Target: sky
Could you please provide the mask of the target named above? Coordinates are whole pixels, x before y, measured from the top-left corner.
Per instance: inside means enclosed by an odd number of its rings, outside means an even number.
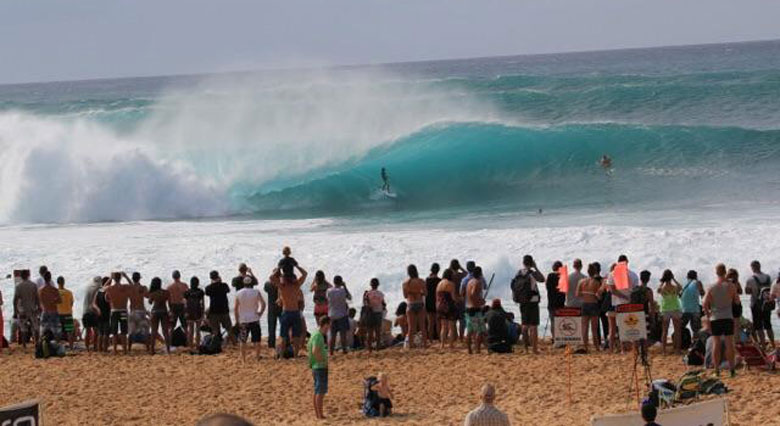
[[[780,38],[780,2],[761,0],[320,0],[82,0],[65,2],[60,0],[0,1],[0,83],[4,83],[179,74],[261,69],[411,61],[457,58],[774,39]]]

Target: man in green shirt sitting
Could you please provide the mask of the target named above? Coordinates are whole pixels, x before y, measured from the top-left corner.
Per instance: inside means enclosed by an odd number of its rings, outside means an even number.
[[[324,316],[320,318],[318,330],[311,336],[308,342],[307,348],[309,363],[313,375],[314,383],[314,392],[313,401],[315,412],[317,419],[324,419],[323,407],[324,397],[328,390],[328,352],[325,337],[328,333],[330,326],[330,317]]]

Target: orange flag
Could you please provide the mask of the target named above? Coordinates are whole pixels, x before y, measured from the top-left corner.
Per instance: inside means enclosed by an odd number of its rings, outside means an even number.
[[[563,293],[568,293],[569,285],[568,267],[565,265],[560,267],[558,271],[559,275],[558,290]]]
[[[628,267],[626,262],[619,262],[616,266],[613,272],[613,277],[615,285],[618,290],[625,290],[629,288]]]

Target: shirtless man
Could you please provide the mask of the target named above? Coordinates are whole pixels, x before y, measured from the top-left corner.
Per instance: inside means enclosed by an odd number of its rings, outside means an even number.
[[[483,285],[482,281],[483,275],[481,267],[477,266],[472,270],[472,277],[467,284],[466,295],[466,315],[467,343],[468,353],[472,355],[472,340],[476,340],[476,354],[480,353],[483,339],[486,329],[483,310],[485,303],[483,296]]]
[[[130,286],[121,284],[123,273],[119,272],[115,272],[111,275],[112,282],[105,292],[105,299],[109,304],[111,309],[110,322],[110,331],[113,337],[113,351],[116,356],[117,353],[117,347],[121,341],[123,353],[127,354],[128,314],[128,303],[130,295]]]
[[[269,280],[272,284],[278,288],[278,297],[282,307],[280,335],[284,342],[282,346],[277,348],[277,353],[281,353],[289,346],[292,338],[292,343],[295,355],[299,352],[302,340],[302,318],[300,307],[303,300],[303,295],[301,288],[307,277],[307,272],[297,264],[295,267],[301,275],[294,281],[282,277],[282,274],[279,268],[275,268]]]
[[[144,343],[148,351],[150,351],[151,339],[144,301],[148,293],[148,289],[140,283],[141,274],[135,271],[132,275],[132,280],[128,279],[131,283],[129,290],[130,313],[129,318],[129,336],[132,336],[140,332],[147,337]],[[127,351],[130,351],[132,344],[131,338],[127,338]],[[127,280],[127,276],[123,274],[125,277]]]
[[[47,332],[51,333],[51,336],[58,341],[60,337],[61,326],[58,314],[58,304],[62,301],[59,291],[52,283],[51,278],[51,272],[47,270],[43,273],[44,283],[43,287],[39,291],[40,308],[42,313],[41,318],[41,329],[40,333],[42,337]]]
[[[599,295],[603,290],[603,280],[600,274],[600,264],[596,263],[590,263],[587,269],[588,277],[581,280],[576,285],[576,290],[575,295],[582,303],[581,307],[583,341],[585,352],[589,351],[588,341],[589,323],[594,346],[597,350],[600,346],[598,334],[598,325],[600,312],[599,299]]]
[[[409,265],[407,269],[408,279],[402,284],[403,295],[407,302],[407,310],[408,332],[407,337],[409,348],[414,348],[414,338],[419,331],[422,335],[422,344],[423,348],[427,348],[427,328],[425,322],[426,318],[425,305],[426,286],[425,281],[419,278],[418,270],[415,265]]]
[[[188,285],[181,281],[181,273],[176,269],[172,274],[173,281],[166,289],[169,293],[170,298],[169,302],[171,310],[171,315],[170,330],[174,330],[177,326],[177,320],[184,329],[186,329],[187,325],[185,313],[185,304],[184,293],[189,289]]]

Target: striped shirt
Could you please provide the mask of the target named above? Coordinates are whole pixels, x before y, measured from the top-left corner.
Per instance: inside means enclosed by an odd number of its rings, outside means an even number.
[[[469,413],[466,417],[464,425],[467,426],[509,426],[510,424],[507,415],[503,413],[491,404],[484,403]]]

